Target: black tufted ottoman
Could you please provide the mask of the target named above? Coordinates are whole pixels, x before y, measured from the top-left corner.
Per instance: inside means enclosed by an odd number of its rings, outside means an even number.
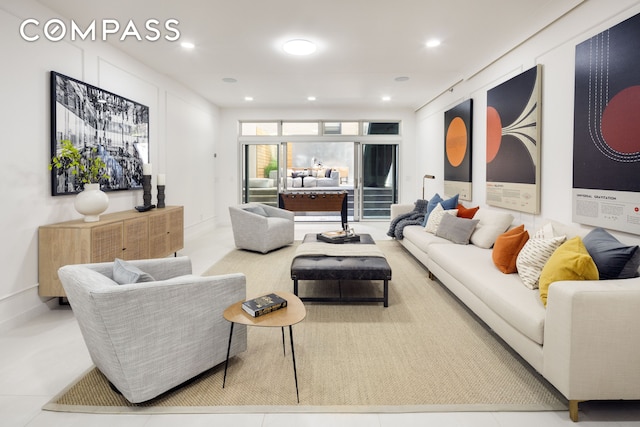
[[[294,294],[298,296],[298,280],[384,280],[383,297],[361,297],[357,298],[337,297],[300,297],[301,301],[320,302],[383,302],[384,307],[388,307],[388,283],[391,278],[391,268],[384,257],[351,255],[347,256],[307,255],[294,257],[291,266],[291,277],[294,282]],[[339,244],[351,246],[358,245],[375,245],[373,238],[367,234],[361,234],[359,242]],[[316,234],[306,234],[302,244],[317,242]],[[321,243],[325,245],[335,245],[331,243]]]

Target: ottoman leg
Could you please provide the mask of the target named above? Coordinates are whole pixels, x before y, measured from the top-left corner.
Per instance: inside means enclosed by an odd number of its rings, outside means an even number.
[[[384,307],[388,307],[388,281],[386,278],[384,281]]]

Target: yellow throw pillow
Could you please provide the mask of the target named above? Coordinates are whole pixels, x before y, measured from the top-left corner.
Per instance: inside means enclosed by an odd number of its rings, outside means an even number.
[[[599,274],[595,263],[585,247],[580,237],[578,236],[568,240],[556,249],[543,268],[540,276],[539,283],[540,298],[546,307],[548,290],[551,283],[559,281],[578,280],[599,280]]]

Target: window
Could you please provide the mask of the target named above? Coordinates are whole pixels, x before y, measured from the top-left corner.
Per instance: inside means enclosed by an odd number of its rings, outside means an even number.
[[[324,122],[324,135],[359,135],[359,122]]]
[[[363,135],[400,135],[400,128],[399,130],[400,122],[363,122]]]
[[[278,136],[278,122],[241,122],[241,136]]]
[[[319,122],[282,122],[282,136],[292,136],[299,135],[297,136],[310,135],[319,135]]]

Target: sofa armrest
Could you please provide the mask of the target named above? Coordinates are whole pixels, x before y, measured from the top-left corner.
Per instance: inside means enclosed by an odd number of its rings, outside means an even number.
[[[545,325],[543,355],[544,359],[543,374],[569,400],[628,399],[640,399],[640,322],[640,278],[619,280],[553,282],[549,290]]]
[[[397,216],[411,212],[415,207],[416,206],[413,203],[409,204],[391,204],[390,209],[390,215],[391,219],[396,218]]]

